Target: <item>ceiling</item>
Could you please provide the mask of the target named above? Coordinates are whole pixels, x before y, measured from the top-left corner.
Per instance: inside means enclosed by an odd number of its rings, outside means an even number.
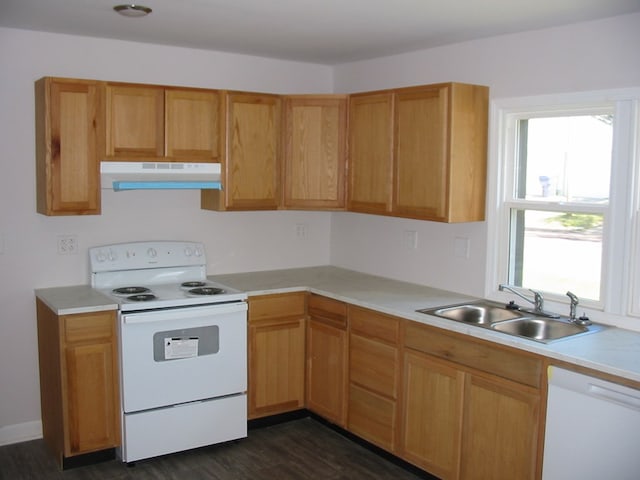
[[[0,26],[6,27],[188,47],[332,65],[347,62],[378,57],[486,37],[592,20],[640,11],[640,0],[330,0],[140,0],[141,4],[152,8],[153,12],[145,18],[126,18],[114,12],[112,7],[125,1],[119,0],[1,0],[0,5]]]

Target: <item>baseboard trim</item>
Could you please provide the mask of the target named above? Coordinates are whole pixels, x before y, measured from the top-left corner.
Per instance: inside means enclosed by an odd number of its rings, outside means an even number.
[[[42,438],[42,423],[40,420],[34,421],[0,427],[0,446],[23,442],[32,440]]]

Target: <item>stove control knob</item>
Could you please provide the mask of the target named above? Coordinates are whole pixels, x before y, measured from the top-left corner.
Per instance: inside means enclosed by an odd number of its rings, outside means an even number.
[[[193,251],[192,248],[187,246],[184,250],[184,253],[186,257],[191,257],[193,255]]]
[[[117,260],[117,254],[115,251],[111,250],[110,250],[108,254],[108,259],[113,262]]]
[[[153,248],[149,248],[147,251],[147,255],[151,258],[155,258],[157,255],[157,253],[155,249]]]
[[[200,247],[196,247],[195,250],[195,256],[198,257],[202,256],[203,254],[203,252],[201,248]]]
[[[96,255],[96,260],[100,263],[104,262],[107,258],[103,251],[98,251],[98,253]]]

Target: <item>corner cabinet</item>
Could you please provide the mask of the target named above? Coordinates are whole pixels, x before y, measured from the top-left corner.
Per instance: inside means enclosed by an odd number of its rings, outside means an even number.
[[[99,162],[104,147],[102,111],[103,87],[99,82],[46,77],[35,83],[36,109],[36,160],[37,212],[46,215],[77,215],[100,214],[101,207],[100,196]]]
[[[43,436],[46,443],[56,456],[62,467],[70,457],[116,447],[120,444],[120,412],[116,328],[116,311],[106,311],[58,316],[37,298],[37,315]]]
[[[446,83],[355,95],[351,96],[349,159],[349,210],[444,222],[464,222],[484,220],[485,207],[488,110],[488,87],[455,83]]]
[[[541,444],[543,396],[541,392],[544,376],[542,359],[534,355],[499,346],[412,322],[407,322],[405,334],[402,422],[400,429],[400,455],[408,461],[443,479],[538,479],[541,471]]]
[[[275,294],[249,297],[248,372],[248,418],[252,419],[296,410],[304,408],[306,303],[306,291],[297,293]]]
[[[342,427],[346,427],[347,407],[348,354],[347,317],[347,304],[333,299],[314,294],[310,294],[308,301],[307,355],[306,386],[306,403],[309,410]]]
[[[345,209],[346,136],[347,132],[347,97],[343,95],[301,95],[284,97],[284,147],[283,184],[284,188],[282,207],[286,209]]]
[[[203,209],[216,210],[276,210],[280,204],[281,118],[281,98],[277,95],[224,91],[225,133],[224,154],[222,158],[222,191],[203,190],[201,196],[201,205]]]
[[[134,160],[196,162],[218,162],[220,155],[220,95],[218,91],[198,89],[187,89],[148,85],[122,84],[109,83],[106,87],[106,160],[129,161]]]

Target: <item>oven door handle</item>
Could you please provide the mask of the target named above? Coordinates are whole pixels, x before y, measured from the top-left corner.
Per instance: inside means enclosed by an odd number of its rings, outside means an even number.
[[[247,311],[247,302],[234,302],[234,303],[210,305],[199,307],[190,307],[166,310],[160,310],[131,313],[122,313],[121,316],[123,324],[131,324],[150,323],[188,319],[205,317],[213,315],[219,315]]]

